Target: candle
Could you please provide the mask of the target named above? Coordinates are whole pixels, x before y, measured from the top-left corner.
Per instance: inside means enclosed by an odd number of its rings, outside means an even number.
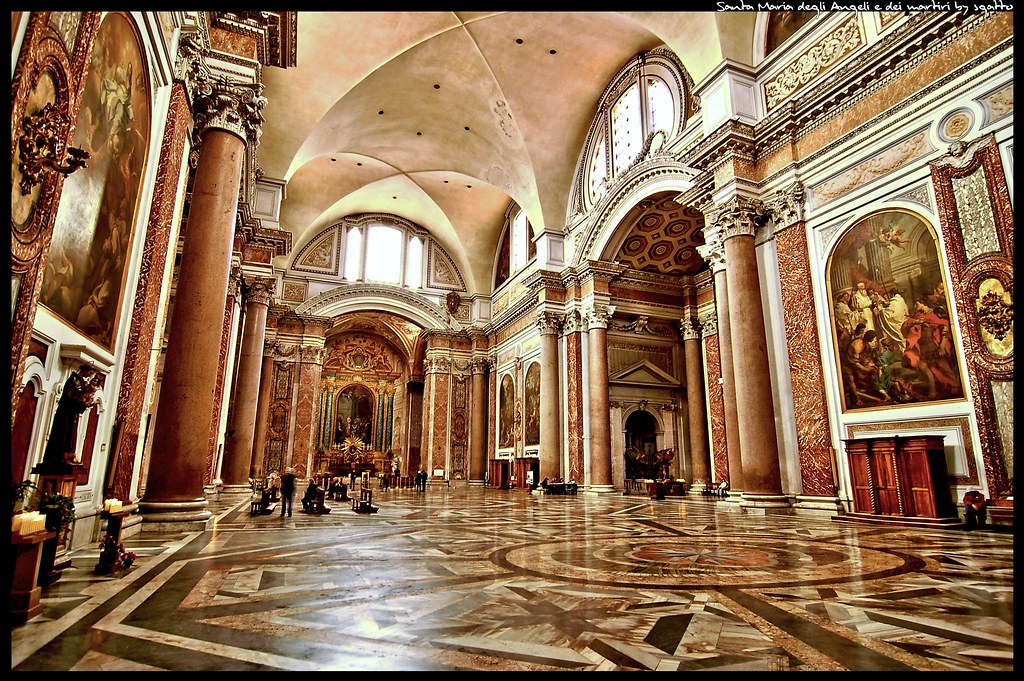
[[[24,518],[22,517],[26,514],[18,514],[12,517],[12,532],[17,535],[22,535],[22,525]]]
[[[109,512],[111,508],[113,501],[112,499],[105,499],[103,509],[105,512]]]
[[[122,502],[115,498],[112,502],[111,509],[110,509],[112,513],[118,513],[122,511]]]

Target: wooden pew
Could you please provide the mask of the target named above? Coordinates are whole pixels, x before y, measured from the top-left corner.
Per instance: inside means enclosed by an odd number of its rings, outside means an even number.
[[[325,492],[321,489],[316,496],[309,500],[307,513],[316,515],[327,514],[331,512],[331,508],[325,504]]]

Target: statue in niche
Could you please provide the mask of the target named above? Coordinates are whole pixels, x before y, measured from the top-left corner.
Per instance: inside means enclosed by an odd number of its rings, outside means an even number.
[[[72,373],[66,381],[56,409],[48,441],[46,446],[42,463],[48,467],[71,463],[77,459],[77,445],[78,423],[81,415],[96,403],[95,394],[99,386],[99,376],[93,367],[82,364],[77,371]]]

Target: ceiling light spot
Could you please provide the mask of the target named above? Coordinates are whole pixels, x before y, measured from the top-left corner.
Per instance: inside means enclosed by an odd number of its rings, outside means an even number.
[[[468,126],[464,126],[464,129],[467,131],[471,130],[470,129],[470,127]]]
[[[472,187],[472,185],[466,185],[466,187],[471,189]]]
[[[332,162],[336,162],[337,160],[336,158],[332,158],[330,159]]]
[[[450,182],[447,180],[442,181],[446,184]]]
[[[397,196],[393,196],[392,198],[396,200],[397,198]]]
[[[556,54],[557,51],[553,49],[552,49],[548,52],[552,55]]]
[[[361,166],[363,165],[362,162],[357,162],[356,166]]]
[[[416,134],[418,135],[416,136],[421,136],[422,134],[423,133],[418,131]]]
[[[517,38],[515,42],[518,44],[523,44],[523,42],[524,42],[522,38]]]
[[[434,89],[439,89],[441,88],[440,84],[434,84]]]
[[[384,111],[382,110],[378,112],[378,115],[383,115],[384,113]]]

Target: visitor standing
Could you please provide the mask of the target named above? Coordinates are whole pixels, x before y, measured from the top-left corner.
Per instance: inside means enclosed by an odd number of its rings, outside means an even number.
[[[287,514],[290,518],[292,514],[292,508],[296,477],[292,468],[288,467],[281,477],[281,516],[284,517],[287,508]]]

